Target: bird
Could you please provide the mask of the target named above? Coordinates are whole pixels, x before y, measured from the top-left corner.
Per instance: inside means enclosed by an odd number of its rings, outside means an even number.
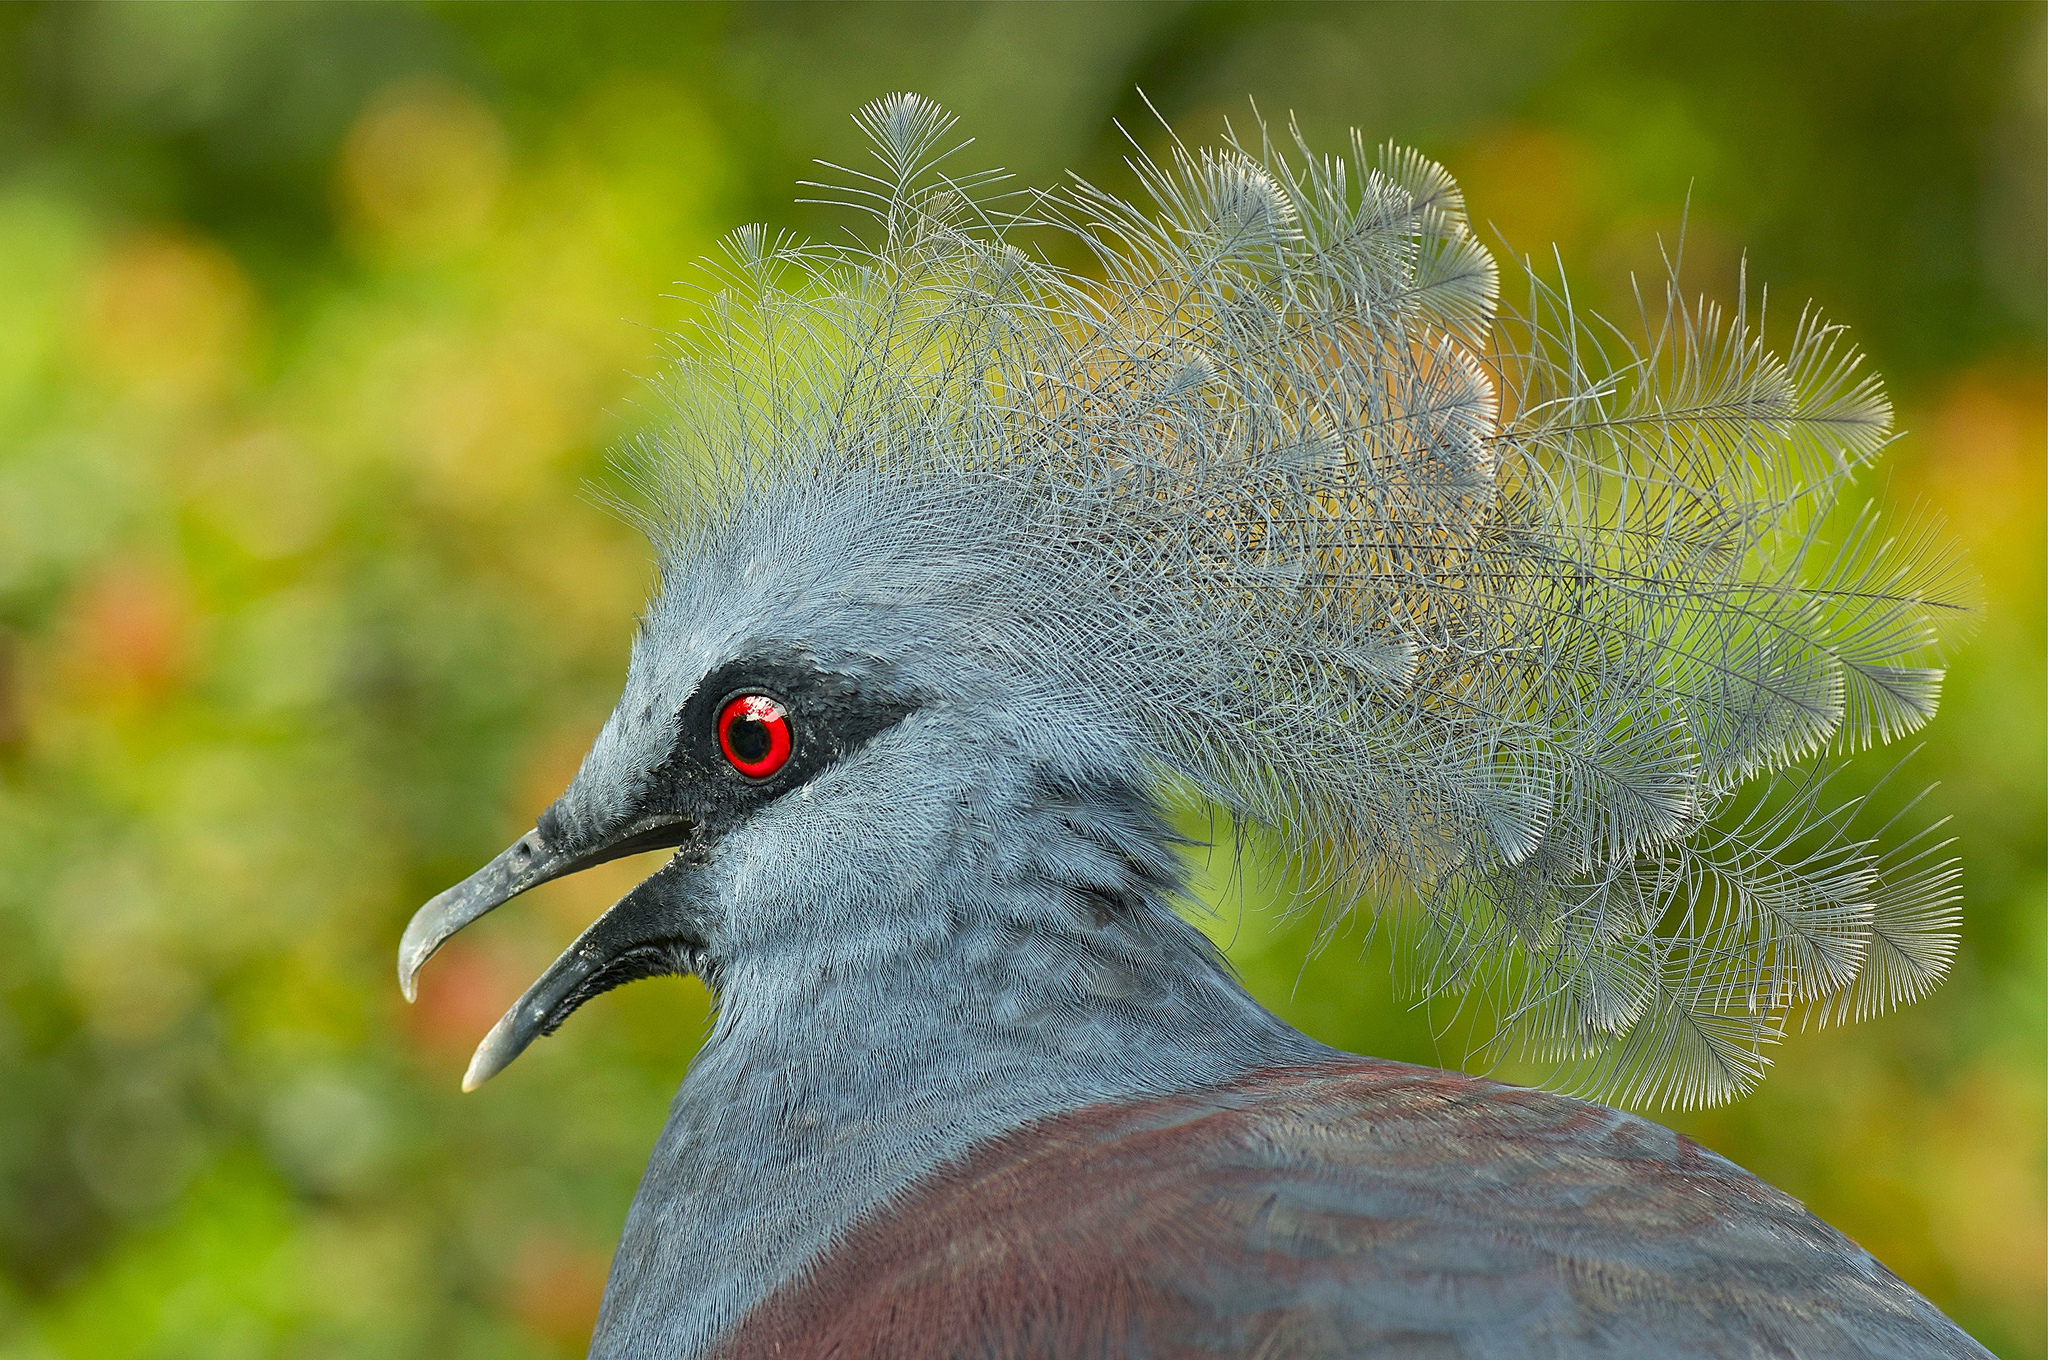
[[[1768,293],[1720,304],[1684,292],[1675,255],[1619,322],[1585,309],[1559,272],[1483,244],[1451,174],[1416,151],[1352,139],[1335,155],[1258,116],[1207,145],[1129,137],[1130,188],[1026,187],[972,162],[951,113],[902,93],[859,110],[873,161],[825,167],[808,191],[844,228],[826,241],[743,227],[704,266],[648,432],[619,455],[616,506],[650,537],[658,569],[616,704],[567,789],[507,851],[418,910],[399,947],[402,990],[454,932],[535,885],[637,851],[674,853],[586,929],[485,1036],[462,1083],[474,1090],[591,998],[641,977],[697,975],[716,1003],[627,1214],[589,1350],[593,1357],[1948,1357],[1989,1353],[1868,1253],[1758,1177],[1627,1107],[1712,1105],[1753,1089],[1792,1024],[1840,1024],[1919,999],[1942,980],[1956,945],[1959,871],[1942,828],[1838,792],[1841,764],[1933,719],[1948,650],[1975,607],[1968,568],[1935,524],[1894,521],[1858,502],[1855,483],[1893,438],[1889,399],[1840,328],[1809,308],[1767,343]],[[1202,924],[1190,865],[1216,843],[1291,867],[1279,909],[1383,933],[1401,964],[1386,985],[1486,1024],[1485,1058],[1517,1056],[1554,1075],[1533,1086],[1343,1053],[1285,1024],[1250,996]]]

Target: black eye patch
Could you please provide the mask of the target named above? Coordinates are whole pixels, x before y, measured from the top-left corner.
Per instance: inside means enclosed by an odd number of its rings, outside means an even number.
[[[802,784],[897,723],[917,706],[881,679],[859,678],[822,667],[802,650],[762,650],[740,656],[708,672],[673,721],[673,746],[640,790],[632,815],[687,814],[698,823],[712,840],[785,791]]]

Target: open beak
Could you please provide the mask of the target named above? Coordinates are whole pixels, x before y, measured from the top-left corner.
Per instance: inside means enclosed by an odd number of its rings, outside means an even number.
[[[680,881],[691,865],[685,856],[677,856],[606,911],[559,957],[491,1029],[477,1049],[462,1081],[463,1091],[471,1091],[502,1070],[539,1037],[553,1032],[583,1002],[624,983],[647,977],[686,974],[701,971],[703,944],[677,906],[687,897]]]
[[[488,1034],[463,1081],[468,1091],[504,1067],[536,1037],[551,1032],[578,1005],[598,993],[635,978],[695,969],[700,947],[690,931],[670,927],[656,900],[666,898],[679,862],[674,860],[601,915]],[[468,878],[431,899],[411,918],[399,946],[398,979],[407,1001],[416,999],[418,970],[455,932],[516,896],[545,882],[630,854],[685,845],[697,836],[698,822],[686,816],[662,816],[635,823],[593,845],[551,844],[536,827]]]
[[[693,837],[697,828],[693,818],[665,817],[644,820],[594,846],[550,845],[536,827],[468,878],[435,896],[417,911],[404,932],[398,952],[398,980],[407,1001],[416,1000],[418,970],[454,933],[512,898],[538,885],[630,854],[682,845]]]

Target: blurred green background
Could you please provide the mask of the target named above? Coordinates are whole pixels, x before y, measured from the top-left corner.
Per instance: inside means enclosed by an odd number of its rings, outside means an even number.
[[[613,697],[649,564],[643,544],[578,491],[648,410],[641,384],[686,305],[663,295],[720,233],[746,220],[820,228],[791,198],[812,156],[855,156],[854,107],[905,86],[952,105],[987,157],[1042,183],[1066,166],[1115,181],[1118,117],[1156,142],[1138,87],[1186,132],[1206,137],[1253,98],[1330,146],[1347,125],[1417,143],[1463,179],[1475,217],[1526,250],[1557,244],[1585,299],[1614,303],[1686,211],[1688,280],[1726,297],[1743,251],[1786,318],[1809,296],[1850,325],[1890,384],[1906,434],[1870,482],[1874,495],[1944,513],[1986,578],[1989,608],[1914,766],[1962,837],[1969,914],[1955,977],[1925,1005],[1851,1030],[1793,1036],[1763,1090],[1736,1106],[1671,1122],[1805,1199],[2009,1358],[2044,1355],[2043,836],[2044,8],[1953,4],[1867,7],[590,7],[12,6],[0,10],[0,1164],[0,1357],[580,1356],[626,1202],[707,1014],[696,982],[645,983],[605,997],[474,1097],[455,1089],[470,1047],[554,952],[647,866],[629,862],[548,888],[458,939],[428,971],[417,1008],[398,999],[392,949],[412,907],[510,841],[562,785]],[[1343,941],[1301,966],[1308,931],[1254,912],[1225,931],[1254,989],[1319,1038],[1388,1057],[1459,1060]]]

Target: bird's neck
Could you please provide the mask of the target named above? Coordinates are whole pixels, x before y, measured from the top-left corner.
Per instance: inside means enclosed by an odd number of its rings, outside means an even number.
[[[722,1009],[714,1032],[684,1081],[627,1220],[592,1355],[699,1354],[770,1290],[798,1271],[884,1200],[988,1139],[1079,1106],[1214,1086],[1257,1068],[1316,1060],[1329,1052],[1284,1025],[1247,995],[1208,943],[1169,909],[1160,885],[1129,881],[1103,892],[1045,880],[1015,882],[986,899],[936,915],[947,926],[854,968],[770,955],[730,960],[721,979]]]

